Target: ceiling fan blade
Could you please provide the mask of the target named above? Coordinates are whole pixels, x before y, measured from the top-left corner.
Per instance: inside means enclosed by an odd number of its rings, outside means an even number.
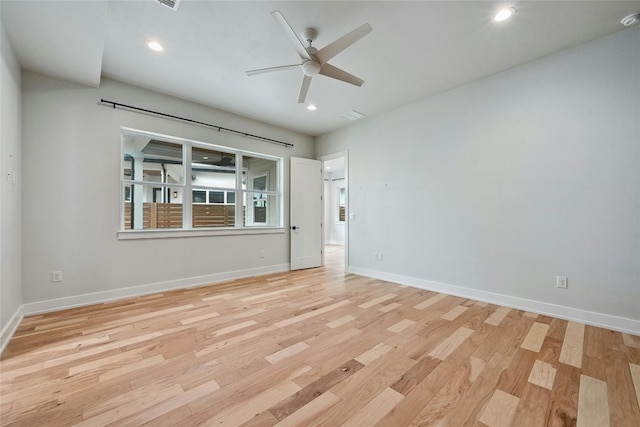
[[[342,70],[327,63],[322,65],[319,73],[325,76],[333,78],[356,86],[360,87],[365,81]]]
[[[302,84],[298,100],[298,103],[304,103],[306,99],[307,94],[312,78],[312,77],[305,75]]]
[[[303,59],[312,60],[303,43],[281,13],[277,11],[270,13],[282,29],[292,42],[296,50],[301,58]]]
[[[273,67],[246,71],[247,76],[252,76],[258,74],[266,73],[285,70],[290,69],[297,68],[301,67],[301,64],[291,64],[293,65],[289,65]]]
[[[367,23],[366,23],[336,40],[318,51],[315,55],[322,65],[323,64],[366,35],[372,31],[372,27]]]

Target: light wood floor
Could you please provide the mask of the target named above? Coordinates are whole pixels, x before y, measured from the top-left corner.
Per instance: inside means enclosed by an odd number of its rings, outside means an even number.
[[[339,248],[329,248],[328,259],[337,258],[331,267],[265,276],[25,318],[1,359],[1,424],[28,426],[178,425],[311,426],[516,426],[640,426],[640,338],[608,330],[343,273]]]

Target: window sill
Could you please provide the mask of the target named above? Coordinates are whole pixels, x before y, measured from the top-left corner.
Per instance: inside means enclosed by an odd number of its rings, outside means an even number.
[[[202,237],[215,236],[246,235],[271,234],[283,234],[286,230],[282,227],[254,227],[250,228],[232,228],[214,229],[210,228],[194,229],[166,229],[160,230],[156,229],[148,230],[124,230],[118,231],[118,240],[124,240],[153,239],[176,238]]]

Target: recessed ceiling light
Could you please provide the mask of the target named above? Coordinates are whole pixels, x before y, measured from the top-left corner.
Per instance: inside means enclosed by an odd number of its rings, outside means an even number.
[[[636,12],[636,13],[631,14],[622,19],[621,22],[624,26],[630,26],[640,22],[640,12]]]
[[[504,21],[508,19],[515,13],[515,9],[510,7],[508,8],[504,8],[499,11],[494,17],[494,21],[499,22],[500,22]]]
[[[155,41],[149,41],[147,44],[147,46],[151,49],[155,51],[160,52],[164,50],[164,47],[159,43]]]
[[[209,157],[207,156],[203,156],[203,160],[208,160]]]
[[[317,106],[313,104],[311,104],[306,107],[306,108],[311,111],[315,111],[317,108]]]

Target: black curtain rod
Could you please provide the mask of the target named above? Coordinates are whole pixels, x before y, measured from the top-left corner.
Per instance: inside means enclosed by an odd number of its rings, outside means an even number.
[[[219,131],[223,131],[252,138],[276,144],[283,145],[287,147],[293,147],[294,144],[289,143],[273,139],[239,131],[191,119],[150,110],[129,105],[119,103],[102,99],[99,101],[104,104],[112,105],[114,109],[117,107],[149,113],[158,116],[170,118],[213,128]]]

